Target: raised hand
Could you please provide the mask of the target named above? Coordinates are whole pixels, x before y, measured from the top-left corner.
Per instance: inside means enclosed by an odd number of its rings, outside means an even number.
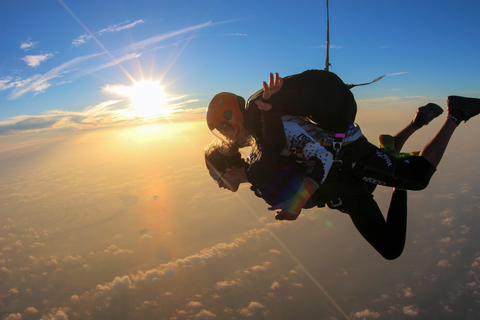
[[[279,75],[278,73],[275,73],[275,77],[271,72],[269,78],[269,83],[267,84],[264,80],[263,85],[264,90],[263,95],[263,99],[267,101],[270,97],[281,89],[283,84],[283,80]]]

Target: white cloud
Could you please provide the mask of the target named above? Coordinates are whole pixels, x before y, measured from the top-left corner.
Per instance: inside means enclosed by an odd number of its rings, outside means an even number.
[[[230,280],[232,281],[220,281],[216,283],[215,287],[218,289],[223,289],[228,287],[237,286],[240,284],[239,282],[235,280]]]
[[[190,301],[187,305],[187,307],[192,308],[199,308],[203,307],[202,303],[197,301]]]
[[[448,217],[450,218],[445,218],[442,222],[442,224],[448,226],[452,225],[452,224],[454,220],[454,218],[452,217]]]
[[[250,270],[254,271],[255,272],[259,272],[267,270],[271,264],[270,262],[265,262],[261,265],[257,265],[250,268]]]
[[[25,309],[25,313],[34,314],[38,313],[38,310],[34,307],[29,307]]]
[[[39,42],[34,42],[27,40],[29,41],[23,42],[21,43],[20,48],[21,49],[25,51],[27,51],[35,47],[38,43]]]
[[[5,320],[22,320],[22,315],[19,313],[15,313],[17,314],[11,314],[7,316],[7,317],[3,319]]]
[[[439,266],[442,267],[449,267],[450,265],[450,263],[446,260],[444,259],[440,261],[436,264]]]
[[[282,252],[278,250],[274,249],[271,249],[269,252],[276,255],[282,255]]]
[[[0,91],[6,90],[11,88],[15,85],[14,84],[11,77],[7,77],[0,79]]]
[[[450,238],[452,237],[447,237],[443,238],[439,241],[442,243],[450,243],[452,239]]]
[[[12,288],[8,290],[9,295],[10,294],[15,294],[13,295],[19,294],[18,288]]]
[[[194,315],[193,319],[198,320],[205,320],[212,319],[216,318],[216,315],[213,313],[209,311],[204,309],[205,310],[202,310],[198,313]]]
[[[21,59],[26,62],[28,66],[33,67],[37,67],[44,61],[52,57],[54,55],[50,53],[46,54],[38,55],[28,55]]]
[[[69,318],[66,312],[68,312],[68,309],[58,309],[60,310],[55,310],[49,313],[42,316],[41,320],[68,320]]]
[[[403,309],[403,313],[408,316],[413,317],[419,316],[418,315],[419,311],[418,307],[414,306],[405,306]]]
[[[410,298],[415,296],[414,295],[411,288],[407,287],[409,288],[404,289],[404,297]]]
[[[87,34],[83,34],[85,35],[82,35],[72,41],[72,44],[76,47],[80,46],[80,45],[84,44],[92,38],[92,37]]]
[[[368,319],[372,318],[373,319],[380,318],[381,314],[377,312],[373,312],[367,309],[364,310],[359,312],[357,312],[352,316],[357,319]]]

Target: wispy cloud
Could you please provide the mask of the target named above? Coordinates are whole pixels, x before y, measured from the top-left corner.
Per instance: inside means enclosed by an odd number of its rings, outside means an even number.
[[[52,69],[46,73],[42,75],[35,75],[27,79],[23,80],[16,80],[14,83],[8,82],[8,78],[2,79],[3,83],[3,88],[14,88],[12,93],[10,96],[11,99],[15,99],[24,94],[30,91],[41,92],[48,88],[51,85],[49,81],[62,76],[67,73],[71,72],[73,70],[81,63],[103,54],[105,53],[97,53],[89,55],[78,57],[66,62],[59,66]]]
[[[145,22],[141,19],[131,23],[127,22],[129,21],[118,24],[110,26],[99,31],[93,33],[94,35],[98,35],[99,36],[105,33],[110,33],[117,32],[125,30],[130,29],[140,24],[142,24]],[[77,38],[72,41],[72,44],[76,47],[80,46],[80,45],[84,44],[93,38],[93,36],[89,34],[83,34]]]
[[[138,53],[129,53],[106,63],[81,70],[77,76],[79,77],[88,74],[105,69],[109,67],[117,65],[122,62],[133,59],[139,58],[142,55]]]
[[[410,73],[411,72],[399,72],[395,73],[388,74],[385,76],[395,76],[402,75]]]
[[[229,36],[240,36],[244,37],[248,36],[248,34],[240,33],[227,33],[222,35]]]
[[[330,44],[329,48],[332,49],[341,49],[342,47],[343,46],[332,44]],[[328,46],[326,45],[322,45],[313,47],[314,48],[325,48]]]
[[[184,34],[189,32],[196,31],[203,28],[208,27],[213,25],[214,24],[210,21],[205,23],[186,28],[168,33],[163,34],[159,35],[140,41],[129,46],[129,49],[134,49],[145,48],[172,37]]]
[[[48,54],[34,55],[28,55],[21,59],[26,62],[28,66],[33,67],[37,67],[44,61],[52,57],[54,55],[50,53],[46,53]]]
[[[108,27],[97,32],[100,34],[110,32],[117,32],[132,28],[139,24],[143,24],[145,22],[141,19],[139,20],[137,20],[131,23],[125,22],[116,25],[110,26]]]

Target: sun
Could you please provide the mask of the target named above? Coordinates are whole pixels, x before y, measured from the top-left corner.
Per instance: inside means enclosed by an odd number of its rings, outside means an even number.
[[[159,82],[147,81],[140,81],[142,82],[137,82],[131,87],[129,97],[132,103],[132,107],[136,110],[137,114],[144,117],[156,115],[165,113],[166,110],[165,105],[167,101],[167,98],[165,93],[163,87],[161,87]]]
[[[113,85],[105,87],[106,91],[114,93],[121,96],[127,97],[130,101],[130,106],[126,113],[132,116],[145,117],[151,117],[160,115],[165,116],[173,110],[167,105],[170,100],[159,81],[143,80],[141,81],[135,81],[132,86],[118,85]]]

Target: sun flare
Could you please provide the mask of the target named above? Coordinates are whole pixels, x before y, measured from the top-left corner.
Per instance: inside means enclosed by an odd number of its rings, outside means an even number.
[[[127,113],[133,116],[146,117],[159,116],[157,115],[165,116],[173,110],[168,106],[169,98],[165,92],[159,81],[142,80],[144,81],[139,81],[130,86],[119,85],[111,86],[107,86],[104,90],[129,98],[131,103]]]

